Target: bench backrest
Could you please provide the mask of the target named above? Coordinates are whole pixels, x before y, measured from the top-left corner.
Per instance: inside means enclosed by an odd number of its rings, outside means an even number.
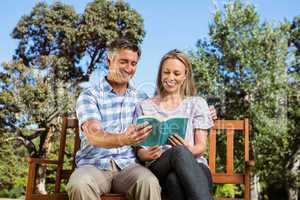
[[[250,166],[249,161],[249,122],[248,118],[243,120],[216,120],[214,127],[210,130],[209,139],[209,167],[211,171],[213,178],[213,182],[216,184],[232,183],[233,184],[242,184],[245,186],[244,197],[246,200],[250,199],[250,169],[248,165]],[[242,134],[241,137],[244,144],[244,148],[243,152],[244,156],[244,168],[242,172],[235,173],[234,163],[235,159],[234,158],[234,138],[235,134]],[[222,134],[226,134],[226,168],[225,172],[218,172],[216,162],[218,145],[217,141],[218,137],[222,137]]]

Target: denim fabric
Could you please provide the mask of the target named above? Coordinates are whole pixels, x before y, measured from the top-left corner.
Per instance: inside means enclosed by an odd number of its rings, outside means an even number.
[[[196,159],[188,149],[184,146],[175,146],[165,151],[162,156],[150,165],[149,168],[158,178],[163,189],[167,194],[171,200],[182,200],[186,199],[191,200],[212,200],[211,192],[212,190],[212,180],[210,172],[207,166],[202,163],[197,163]]]

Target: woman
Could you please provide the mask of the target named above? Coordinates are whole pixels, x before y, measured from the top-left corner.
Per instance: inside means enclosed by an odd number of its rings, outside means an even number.
[[[172,200],[190,199],[191,200],[203,200],[212,199],[211,193],[212,187],[212,178],[206,160],[203,156],[207,143],[207,130],[213,126],[213,121],[209,112],[208,106],[206,102],[203,98],[194,96],[197,94],[192,74],[192,66],[185,54],[175,49],[169,52],[161,58],[157,80],[157,88],[156,95],[151,99],[146,100],[138,104],[135,111],[135,119],[142,115],[154,115],[161,118],[166,118],[172,116],[185,116],[189,119],[186,131],[186,137],[182,138],[176,134],[168,138],[169,145],[146,147],[142,147],[137,150],[138,157],[145,162],[149,168],[158,178],[163,189]]]

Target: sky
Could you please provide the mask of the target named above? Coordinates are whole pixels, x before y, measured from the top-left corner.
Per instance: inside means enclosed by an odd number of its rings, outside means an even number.
[[[227,1],[209,0],[139,0],[124,0],[144,18],[144,26],[146,35],[141,45],[142,49],[142,56],[139,62],[137,71],[133,81],[134,85],[138,88],[143,90],[150,95],[151,95],[155,87],[155,81],[160,58],[168,51],[175,48],[186,51],[191,50],[195,50],[197,40],[208,37],[208,26],[211,22],[215,7],[214,5],[222,6]],[[10,36],[10,34],[22,15],[29,14],[33,6],[40,1],[36,0],[2,0],[0,8],[0,63],[10,60],[17,45],[17,41],[13,40]],[[277,23],[286,19],[290,21],[296,16],[300,14],[300,0],[248,0],[246,1],[254,4],[262,21],[271,21]],[[83,13],[86,4],[93,0],[59,0],[62,2],[73,6],[78,13]],[[92,79],[95,83],[101,73],[95,72]],[[55,0],[46,0],[47,3],[52,4]]]

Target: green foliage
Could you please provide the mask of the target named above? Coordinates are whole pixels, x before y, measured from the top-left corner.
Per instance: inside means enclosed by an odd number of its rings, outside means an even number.
[[[240,192],[238,187],[239,186],[237,186],[233,184],[225,184],[223,185],[217,185],[217,186],[214,193],[214,197],[222,197],[233,198],[239,196],[241,196],[241,190]]]
[[[9,138],[6,136],[4,134],[0,141],[0,146],[1,150],[0,155],[0,178],[1,176],[0,183],[0,197],[9,197],[13,198],[20,197],[25,192],[24,187],[26,183],[28,167],[26,160],[24,158],[24,147],[19,147],[15,144],[11,143],[12,142],[3,143],[4,140]]]
[[[296,48],[299,41],[299,18],[295,18],[292,26],[286,22],[276,26],[267,22],[261,23],[254,6],[250,4],[245,4],[238,0],[225,4],[223,9],[217,9],[210,25],[209,40],[199,40],[197,44],[198,50],[191,53],[192,61],[198,88],[201,94],[210,98],[209,93],[215,102],[222,118],[231,119],[250,118],[252,127],[252,141],[255,147],[255,156],[256,164],[255,171],[267,188],[275,185],[279,188],[286,188],[299,187],[299,170],[289,173],[296,162],[296,158],[299,153],[299,146],[295,145],[300,139],[297,111],[299,107],[299,72],[297,63],[297,54],[300,48]],[[219,159],[222,163],[221,155]],[[286,172],[284,177],[282,172]]]

